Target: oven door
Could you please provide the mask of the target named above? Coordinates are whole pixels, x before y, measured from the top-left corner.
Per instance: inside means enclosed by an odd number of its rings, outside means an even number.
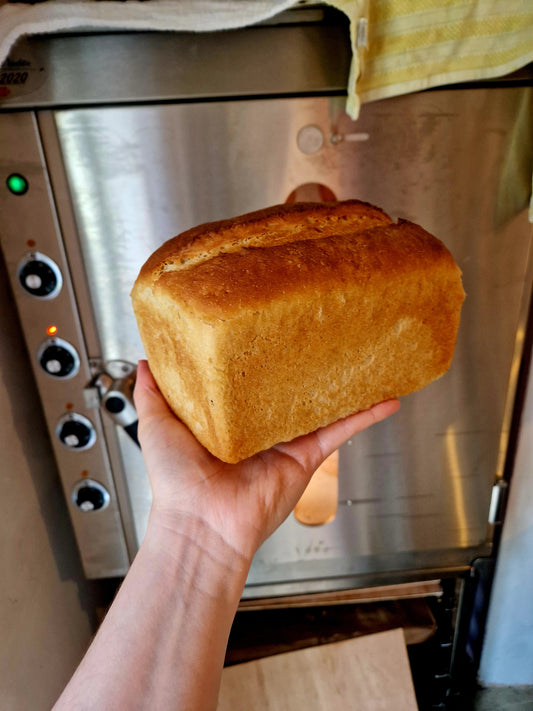
[[[192,226],[295,199],[358,198],[380,206],[393,216],[415,220],[446,243],[463,272],[466,297],[455,357],[450,372],[424,390],[406,397],[398,414],[345,444],[339,451],[336,516],[322,526],[306,526],[291,515],[255,555],[244,597],[337,589],[466,569],[475,557],[489,552],[492,533],[487,517],[493,484],[503,471],[531,281],[528,259],[531,234],[526,207],[531,173],[520,147],[531,133],[531,91],[528,87],[438,90],[367,104],[355,123],[344,113],[344,96],[201,102],[45,111],[35,114],[62,245],[72,281],[72,309],[77,314],[89,370],[86,383],[70,381],[79,390],[100,370],[126,369],[144,355],[128,295],[142,263],[163,241]],[[103,417],[98,444],[108,461],[129,560],[143,538],[150,506],[150,491],[140,451],[122,429]],[[107,575],[103,559],[96,573],[86,566],[89,575]],[[74,514],[95,521],[93,512]],[[77,532],[82,553],[86,543]],[[80,402],[79,391],[69,399]]]

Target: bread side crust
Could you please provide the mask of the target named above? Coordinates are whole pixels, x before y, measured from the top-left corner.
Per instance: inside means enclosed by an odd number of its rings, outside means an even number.
[[[219,448],[221,452],[229,448],[229,433],[225,421],[212,411],[209,404],[221,400],[218,390],[219,377],[213,355],[217,349],[215,329],[203,320],[191,318],[189,310],[183,309],[171,298],[159,298],[151,289],[138,290],[135,296],[135,314],[150,368],[158,386],[172,410],[208,449]]]
[[[374,282],[372,299],[365,296],[366,289],[351,289],[341,294],[317,295],[302,308],[281,301],[266,317],[259,313],[253,327],[244,317],[240,328],[233,328],[229,321],[220,325],[219,362],[226,361],[224,376],[227,398],[223,403],[223,421],[230,424],[233,448],[218,455],[227,461],[237,461],[281,441],[289,440],[381,401],[405,395],[422,388],[445,373],[450,365],[458,322],[453,306],[443,308],[429,319],[420,319],[416,310],[394,307],[399,288],[429,309],[436,296],[428,275],[414,274],[408,279]],[[387,306],[377,309],[374,300],[378,296]]]

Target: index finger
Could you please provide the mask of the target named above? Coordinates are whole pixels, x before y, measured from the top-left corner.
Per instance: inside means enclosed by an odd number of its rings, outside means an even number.
[[[297,438],[288,443],[277,445],[276,449],[284,452],[296,460],[308,471],[314,471],[325,459],[342,444],[356,434],[385,419],[399,410],[400,403],[396,398],[375,405],[367,410],[356,413],[317,430],[312,433]]]

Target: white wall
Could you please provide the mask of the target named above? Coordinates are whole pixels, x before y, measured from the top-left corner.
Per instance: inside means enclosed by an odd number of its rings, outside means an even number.
[[[479,675],[480,683],[487,684],[533,685],[533,370],[530,375],[522,417],[519,439],[506,514],[492,592]]]
[[[0,253],[0,710],[49,709],[69,678],[86,648],[93,630],[94,608],[91,597],[91,586],[84,580],[34,383],[19,327],[14,305],[6,283],[7,277]]]

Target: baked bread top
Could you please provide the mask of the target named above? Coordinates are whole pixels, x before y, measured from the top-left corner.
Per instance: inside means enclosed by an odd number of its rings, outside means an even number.
[[[440,261],[457,271],[453,258],[443,244],[415,224],[405,221],[395,223],[380,209],[360,201],[353,200],[337,203],[298,203],[271,207],[231,219],[200,225],[169,240],[153,253],[142,268],[134,288],[133,295],[148,287],[161,299],[166,294],[200,315],[227,319],[246,310],[261,308],[274,299],[306,295],[312,288],[342,288],[351,281],[368,281],[376,271],[395,273]]]

